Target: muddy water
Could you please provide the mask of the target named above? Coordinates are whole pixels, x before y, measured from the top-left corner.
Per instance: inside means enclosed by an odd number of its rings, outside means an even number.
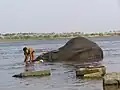
[[[61,46],[65,44],[68,40],[69,39],[65,39],[63,40],[43,40],[29,41],[23,42],[25,41],[13,42],[5,42],[7,43],[0,42],[0,62],[1,60],[0,67],[0,90],[39,90],[37,89],[44,90],[102,90],[102,81],[100,80],[82,80],[78,78],[76,78],[74,70],[74,66],[68,65],[61,63],[50,63],[36,64],[38,65],[34,68],[30,68],[33,70],[33,69],[37,70],[41,69],[42,70],[46,69],[50,69],[52,74],[49,76],[40,78],[36,77],[32,78],[23,78],[25,79],[14,78],[11,76],[17,73],[24,72],[25,68],[24,69],[23,58],[23,54],[22,50],[23,46],[27,46],[35,48],[36,51],[35,56],[37,56],[42,52],[56,49]],[[114,71],[118,72],[120,69],[120,37],[111,37],[107,38],[90,38],[90,39],[98,44],[104,51],[104,60],[101,62],[98,63],[102,64],[106,65],[107,69],[107,72],[111,72]]]

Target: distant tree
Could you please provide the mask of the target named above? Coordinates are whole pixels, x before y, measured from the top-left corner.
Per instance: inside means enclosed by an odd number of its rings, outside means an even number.
[[[103,33],[99,33],[99,36],[103,36]]]

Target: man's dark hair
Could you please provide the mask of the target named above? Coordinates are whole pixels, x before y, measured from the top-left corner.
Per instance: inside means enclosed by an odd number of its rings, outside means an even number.
[[[25,47],[24,46],[23,51],[26,51],[27,49],[27,47]]]

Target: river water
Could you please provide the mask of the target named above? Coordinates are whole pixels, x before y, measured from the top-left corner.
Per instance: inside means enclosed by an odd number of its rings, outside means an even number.
[[[23,55],[22,48],[25,46],[27,46],[35,48],[36,51],[35,56],[38,56],[41,52],[46,51],[57,49],[59,47],[65,44],[68,40],[69,39],[63,39],[59,40],[43,40],[27,41],[9,42],[0,42],[0,62],[1,60],[0,67],[0,90],[39,90],[37,89],[44,90],[102,90],[102,81],[100,80],[82,80],[78,78],[76,78],[73,66],[65,65],[61,63],[53,63],[55,64],[48,63],[38,64],[36,69],[42,69],[40,70],[46,69],[50,69],[52,74],[49,76],[36,78],[36,77],[20,79],[21,78],[16,78],[12,77],[12,75],[17,74],[21,72],[24,72],[25,68],[23,62],[24,57]],[[116,36],[117,37],[98,38],[91,38],[89,39],[95,42],[103,49],[104,53],[104,59],[100,63],[106,66],[107,70],[107,72],[118,72],[120,68],[120,59],[119,61],[120,55],[120,37]]]

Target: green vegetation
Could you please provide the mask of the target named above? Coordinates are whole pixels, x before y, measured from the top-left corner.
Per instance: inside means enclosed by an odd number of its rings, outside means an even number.
[[[113,33],[111,30],[110,32],[100,33],[89,33],[91,34],[81,32],[77,32],[63,33],[12,33],[0,34],[0,41],[11,41],[15,40],[13,41],[24,40],[35,40],[50,39],[56,39],[67,38],[71,38],[80,36],[87,37],[96,37],[111,36],[120,35],[120,33],[118,32],[113,31]]]

